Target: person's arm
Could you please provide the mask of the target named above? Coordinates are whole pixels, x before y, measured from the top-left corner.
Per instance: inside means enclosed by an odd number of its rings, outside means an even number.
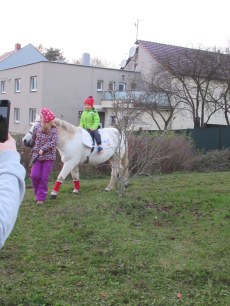
[[[95,130],[98,129],[99,123],[100,123],[100,119],[99,115],[97,111],[95,111],[93,115],[93,118],[94,122],[92,127],[94,131]]]
[[[81,116],[79,127],[83,127],[82,128],[84,127],[84,117],[85,115],[84,110]]]
[[[58,130],[56,127],[52,132],[52,140],[47,143],[44,145],[40,147],[40,149],[43,153],[44,152],[51,148],[55,148],[57,146],[58,140]]]
[[[0,143],[0,249],[2,248],[6,240],[10,234],[14,226],[17,216],[19,207],[23,199],[25,191],[25,171],[24,167],[20,163],[20,156],[16,149],[15,141],[9,134],[8,139],[5,143]]]

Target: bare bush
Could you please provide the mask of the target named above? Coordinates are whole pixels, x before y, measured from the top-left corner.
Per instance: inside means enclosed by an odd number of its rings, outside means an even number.
[[[205,152],[207,153],[201,152],[194,152],[194,153],[191,159],[184,163],[184,170],[189,171],[205,172],[214,171],[229,171],[230,169],[230,149],[225,149],[221,150],[216,150]]]
[[[169,132],[165,134],[161,135],[158,132],[151,134],[147,132],[142,132],[138,135],[133,134],[133,135],[129,137],[129,153],[130,167],[133,174],[138,173],[143,166],[143,161],[145,162],[149,159],[151,159],[147,167],[144,168],[147,173],[161,172],[162,173],[171,173],[177,171],[182,171],[184,168],[184,163],[191,158],[193,154],[194,144],[190,138],[186,138],[185,135],[177,135],[173,132]]]

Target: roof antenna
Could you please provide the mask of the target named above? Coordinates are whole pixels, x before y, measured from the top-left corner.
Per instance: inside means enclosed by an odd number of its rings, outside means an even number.
[[[142,21],[143,21],[143,19],[141,20],[137,19],[137,23],[136,21],[134,25],[137,29],[136,34],[136,42],[138,38],[138,32],[139,22]]]

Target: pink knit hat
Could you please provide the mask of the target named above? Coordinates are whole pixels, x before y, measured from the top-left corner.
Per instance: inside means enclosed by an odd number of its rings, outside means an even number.
[[[50,110],[46,108],[42,108],[41,110],[42,118],[42,122],[45,123],[50,121],[54,119],[55,119],[55,117],[54,113],[50,111]]]
[[[94,100],[92,96],[90,96],[84,101],[84,105],[86,103],[90,105],[92,108],[94,104]]]

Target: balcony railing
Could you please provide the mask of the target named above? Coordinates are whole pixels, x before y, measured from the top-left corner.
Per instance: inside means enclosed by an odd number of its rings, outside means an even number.
[[[140,96],[141,92],[137,91],[117,91],[113,93],[115,94],[111,94],[111,92],[105,91],[104,94],[105,94],[104,97],[105,100],[113,100],[115,96],[116,101],[117,100],[121,99],[131,99],[138,98]]]

